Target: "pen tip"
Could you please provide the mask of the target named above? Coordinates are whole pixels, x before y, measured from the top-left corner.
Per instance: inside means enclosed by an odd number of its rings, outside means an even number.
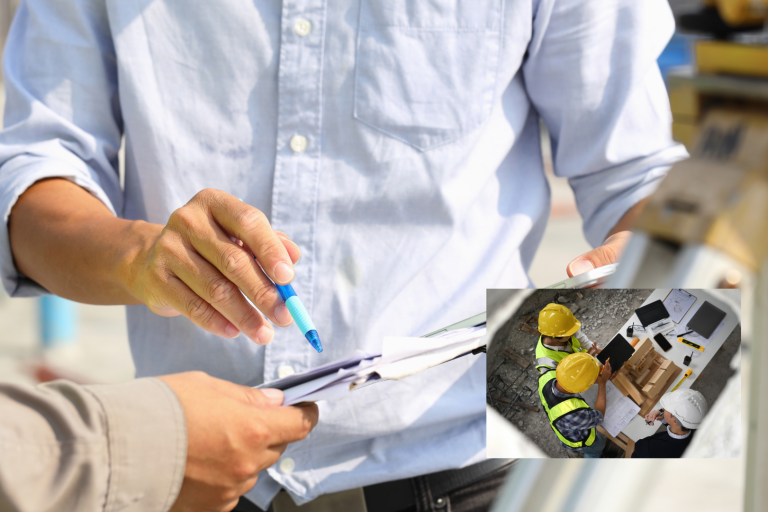
[[[320,354],[323,350],[322,345],[316,330],[311,330],[306,333],[306,338],[313,347]]]

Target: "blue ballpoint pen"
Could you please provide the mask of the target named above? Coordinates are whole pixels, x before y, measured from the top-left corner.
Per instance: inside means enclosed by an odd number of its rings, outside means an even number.
[[[324,351],[315,327],[306,309],[290,284],[284,285],[275,285],[281,297],[284,301],[291,315],[309,343],[315,348],[318,353]]]
[[[305,307],[298,297],[290,284],[284,285],[279,285],[274,283],[279,293],[295,322],[307,340],[319,354],[324,350],[315,327]],[[263,270],[263,268],[253,252],[249,250],[252,256]],[[230,236],[231,240],[236,243],[240,242],[234,237]]]

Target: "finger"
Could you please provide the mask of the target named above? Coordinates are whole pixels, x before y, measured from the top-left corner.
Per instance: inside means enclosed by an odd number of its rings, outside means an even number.
[[[306,405],[272,408],[260,408],[255,411],[261,422],[269,426],[269,430],[266,441],[269,446],[276,446],[301,440],[305,438],[318,422],[318,407],[314,404],[304,404]]]
[[[292,241],[286,234],[281,231],[275,231],[275,233],[282,241],[284,246],[292,260],[294,265],[298,262],[301,256],[301,252],[297,244]]]
[[[282,241],[274,231],[265,215],[257,209],[226,193],[220,192],[212,198],[209,205],[211,213],[218,224],[229,234],[241,240],[252,250],[267,275],[275,282],[279,284],[287,284],[293,279],[294,273],[292,261]]]
[[[185,247],[187,251],[186,258],[180,258],[169,263],[170,267],[176,274],[190,289],[207,302],[232,323],[238,329],[249,338],[259,344],[264,345],[272,341],[274,337],[274,329],[250,303],[245,298],[238,287],[205,259],[190,247]]]
[[[193,248],[206,260],[212,264],[221,274],[238,287],[269,320],[278,325],[285,326],[290,325],[293,320],[278,293],[273,283],[267,277],[254,259],[248,247],[240,245],[237,241],[233,241],[216,223],[209,219],[209,225],[187,232],[188,239]]]
[[[576,258],[569,263],[567,267],[567,272],[570,277],[582,274],[590,270],[607,265],[618,262],[623,251],[631,236],[631,232],[627,231],[623,231],[613,235],[606,240],[603,245],[592,250]]]
[[[163,297],[155,301],[150,299],[147,304],[151,311],[166,311],[170,308],[184,315],[196,325],[209,332],[221,337],[230,338],[236,337],[239,333],[238,329],[220,313],[203,299],[192,291],[187,285],[174,275],[170,275],[165,279],[160,279],[160,287],[164,292]]]

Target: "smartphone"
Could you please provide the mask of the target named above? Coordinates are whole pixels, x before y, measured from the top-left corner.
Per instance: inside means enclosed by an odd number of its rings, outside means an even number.
[[[618,264],[612,264],[600,267],[579,275],[559,282],[553,285],[547,287],[544,289],[574,289],[595,288],[605,283],[612,274],[616,271]]]
[[[668,340],[661,334],[655,334],[654,339],[658,344],[663,351],[669,351],[672,347]]]

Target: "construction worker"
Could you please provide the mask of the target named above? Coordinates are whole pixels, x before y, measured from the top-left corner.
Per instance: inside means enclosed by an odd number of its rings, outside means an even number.
[[[563,446],[569,450],[582,452],[585,458],[599,458],[605,444],[605,437],[596,432],[596,427],[603,422],[606,406],[606,384],[613,377],[609,360],[601,370],[601,365],[596,358],[586,352],[579,352],[574,354],[570,354],[560,361],[555,370],[547,369],[539,378],[539,395],[551,426]],[[598,392],[594,409],[578,394],[589,389],[596,381],[598,385]]]
[[[694,430],[699,427],[708,410],[708,406],[706,400],[700,392],[689,389],[684,389],[663,395],[660,401],[661,409],[651,411],[645,418],[653,425],[657,419],[667,426],[666,430],[637,441],[632,458],[680,458],[692,440]]]
[[[591,341],[581,329],[581,322],[577,320],[568,307],[554,303],[550,303],[540,311],[538,326],[540,334],[536,348],[536,367],[541,374],[550,369],[554,369],[567,355],[579,352],[586,352],[592,355],[599,353],[601,349],[597,348],[596,344]]]

